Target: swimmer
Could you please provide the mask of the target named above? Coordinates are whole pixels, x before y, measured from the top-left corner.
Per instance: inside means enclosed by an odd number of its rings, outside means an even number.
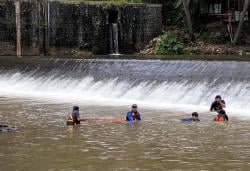
[[[184,122],[189,122],[196,121],[200,121],[199,116],[198,118],[198,113],[197,112],[193,112],[192,115],[192,117],[188,118],[180,119]]]
[[[140,121],[141,119],[140,113],[138,111],[138,106],[135,104],[133,104],[130,112],[127,113],[126,117],[126,121]]]
[[[218,114],[214,119],[214,121],[219,122],[224,122],[229,120],[227,115],[225,111],[223,110],[219,111],[218,110]]]
[[[80,119],[80,115],[79,108],[78,106],[74,106],[71,114],[69,114],[69,116],[67,120],[67,125],[79,125],[81,121],[85,121],[85,119]]]
[[[219,112],[217,111],[223,110],[224,107],[225,109],[226,105],[226,104],[224,100],[223,101],[220,95],[218,95],[215,97],[215,101],[211,104],[210,110],[211,112],[214,111]]]

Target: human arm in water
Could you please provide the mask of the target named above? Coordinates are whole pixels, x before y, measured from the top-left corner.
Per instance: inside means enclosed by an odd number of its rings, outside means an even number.
[[[133,119],[132,112],[128,112],[126,116],[126,121],[133,121]]]
[[[211,105],[210,110],[211,112],[215,110],[215,103],[214,101]]]
[[[226,113],[225,116],[225,121],[229,121],[228,115]]]
[[[80,114],[80,112],[79,111],[75,111],[74,113],[73,111],[73,114],[77,120],[78,122],[85,121],[87,120],[85,119],[81,119]]]
[[[140,113],[138,111],[136,118],[136,120],[139,120],[140,122],[141,118]]]
[[[86,121],[86,119],[82,119],[78,116],[80,115],[76,113],[73,113],[69,114],[69,115],[67,119],[67,122],[71,123],[69,122],[71,122],[75,125],[76,124],[80,124],[81,121]]]
[[[141,119],[140,113],[138,112],[136,113],[132,112],[128,112],[126,116],[126,121],[134,121],[135,120],[140,121]]]

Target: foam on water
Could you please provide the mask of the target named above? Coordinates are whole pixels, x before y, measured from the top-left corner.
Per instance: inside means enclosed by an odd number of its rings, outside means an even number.
[[[206,62],[170,61],[166,62],[158,61],[127,61],[99,60],[94,63],[91,61],[81,61],[74,65],[70,65],[66,62],[62,65],[45,72],[42,68],[24,72],[23,69],[7,70],[3,70],[0,75],[0,96],[13,97],[36,98],[43,100],[48,100],[84,103],[89,103],[99,105],[127,105],[133,103],[137,103],[141,106],[148,107],[153,107],[182,111],[208,111],[212,100],[218,94],[222,95],[227,104],[227,111],[232,115],[241,115],[250,116],[250,81],[249,76],[250,70],[249,63],[227,62]]]

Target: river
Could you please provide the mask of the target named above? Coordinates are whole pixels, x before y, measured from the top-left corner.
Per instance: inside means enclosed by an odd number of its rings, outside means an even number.
[[[17,130],[10,132],[0,132],[0,171],[25,171],[29,170],[70,171],[82,170],[91,171],[101,170],[106,171],[155,170],[159,171],[172,170],[250,170],[250,164],[250,71],[249,62],[183,61],[137,60],[116,60],[108,59],[92,60],[47,59],[42,62],[32,62],[28,60],[24,63],[14,62],[10,64],[0,63],[0,123],[15,126]],[[77,127],[69,127],[65,126],[65,120],[73,105],[80,105],[81,117],[90,118],[104,118],[115,117],[124,118],[132,103],[137,103],[143,119],[142,122],[131,124],[125,122],[115,123],[104,121],[88,121]],[[229,123],[212,123],[215,113],[208,112],[210,105],[216,94],[221,94],[227,104],[227,112],[230,118]],[[200,112],[201,123],[181,123],[180,118],[189,117],[192,111]]]

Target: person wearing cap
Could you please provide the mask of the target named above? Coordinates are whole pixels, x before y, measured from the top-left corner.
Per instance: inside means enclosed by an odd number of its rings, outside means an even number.
[[[218,110],[218,114],[215,118],[214,121],[219,122],[223,122],[228,121],[228,117],[225,111],[226,110],[220,110],[219,112]]]
[[[133,103],[131,111],[127,113],[126,117],[126,121],[140,121],[141,119],[140,113],[138,111],[138,107],[135,103],[134,105]]]
[[[210,110],[211,112],[214,111],[218,112],[219,111],[223,110],[224,107],[225,109],[226,105],[226,104],[224,100],[223,101],[220,95],[218,95],[215,97],[215,101],[211,104]]]
[[[181,121],[186,122],[199,121],[200,121],[199,116],[198,118],[198,113],[197,112],[193,112],[192,115],[192,117],[188,118],[181,119]]]
[[[73,110],[72,111],[69,115],[68,119],[67,120],[67,125],[76,125],[80,124],[81,121],[85,121],[84,119],[80,119],[80,115],[79,108],[78,106],[73,106]]]

